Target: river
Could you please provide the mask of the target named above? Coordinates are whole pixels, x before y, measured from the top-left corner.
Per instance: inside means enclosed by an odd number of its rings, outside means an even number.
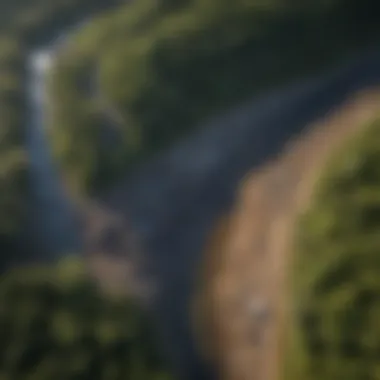
[[[30,192],[32,208],[31,214],[33,218],[30,223],[31,231],[42,252],[48,252],[49,258],[56,260],[69,253],[73,254],[79,251],[81,240],[74,208],[64,190],[57,166],[54,162],[46,137],[45,108],[46,103],[45,76],[52,63],[51,48],[34,50],[29,57],[28,63],[29,79],[28,86],[29,118],[27,128],[27,147],[30,165]]]
[[[212,376],[200,364],[193,338],[190,320],[191,297],[196,286],[197,272],[202,259],[202,250],[217,218],[230,209],[236,195],[236,190],[246,174],[273,159],[281,152],[289,141],[355,92],[380,83],[380,53],[371,51],[360,53],[356,59],[351,59],[324,74],[298,82],[256,97],[200,126],[200,130],[143,165],[116,186],[103,201],[109,210],[128,217],[142,238],[150,272],[147,276],[154,278],[161,292],[154,301],[159,329],[166,349],[181,374],[181,378],[192,379],[208,379]]]

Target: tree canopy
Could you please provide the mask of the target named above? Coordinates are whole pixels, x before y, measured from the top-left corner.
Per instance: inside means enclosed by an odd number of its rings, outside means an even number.
[[[68,258],[55,267],[32,267],[13,271],[0,279],[0,379],[61,379],[116,380],[128,379],[135,380],[173,380],[159,353],[149,319],[139,308],[133,300],[125,298],[112,298],[103,296],[88,278],[83,263],[76,259]]]
[[[288,379],[332,380],[339,379],[356,380],[375,379],[379,377],[379,355],[380,283],[378,274],[380,267],[380,174],[379,166],[380,158],[380,119],[376,119],[365,131],[362,135],[353,139],[351,143],[333,156],[315,190],[315,195],[309,210],[300,218],[297,239],[297,250],[293,273],[294,279],[294,327],[293,334],[289,344],[294,345],[287,351],[286,360],[290,362]]]

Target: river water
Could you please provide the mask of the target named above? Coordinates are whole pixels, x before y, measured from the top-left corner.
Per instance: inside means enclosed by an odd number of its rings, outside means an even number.
[[[27,146],[30,163],[30,193],[32,207],[29,225],[34,238],[42,252],[48,255],[50,259],[58,259],[68,253],[76,253],[80,248],[80,239],[76,216],[73,207],[64,191],[58,168],[53,161],[46,135],[45,109],[46,103],[45,78],[52,62],[51,49],[46,49],[32,51],[28,63],[29,76],[28,91],[29,115],[27,134]]]

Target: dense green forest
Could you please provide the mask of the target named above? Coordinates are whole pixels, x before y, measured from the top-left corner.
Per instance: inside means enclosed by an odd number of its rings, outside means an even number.
[[[341,379],[352,380],[379,379],[380,337],[379,323],[380,317],[380,283],[379,279],[380,257],[380,118],[369,125],[363,134],[355,138],[345,147],[334,155],[328,163],[325,172],[318,183],[312,203],[308,211],[300,218],[297,242],[297,253],[293,272],[294,282],[294,326],[293,335],[289,342],[292,348],[287,350],[288,375],[285,379],[332,380]]]
[[[374,2],[354,2],[332,1],[313,5],[311,2],[202,0],[184,1],[174,7],[160,7],[159,3],[148,0],[141,0],[94,20],[79,31],[62,53],[51,76],[52,112],[52,140],[55,152],[74,186],[81,191],[93,193],[107,186],[134,164],[168,145],[207,118],[267,88],[328,66],[336,60],[377,37],[377,27],[371,17],[380,7]],[[111,149],[103,137],[106,128],[112,135],[108,141],[119,141]],[[360,15],[370,10],[363,20]]]
[[[194,0],[139,0],[134,2],[89,0],[58,0],[53,2],[45,0],[0,2],[0,82],[1,138],[0,237],[15,237],[22,224],[27,200],[28,160],[24,147],[28,110],[25,94],[27,82],[26,58],[33,47],[47,43],[62,29],[93,14],[99,15],[83,27],[59,53],[56,64],[49,78],[50,103],[49,114],[52,147],[69,183],[78,191],[88,195],[103,191],[132,166],[189,132],[201,121],[264,89],[323,68],[357,48],[376,39],[378,35],[377,19],[379,4],[373,0],[357,1],[334,0],[321,2],[273,0],[262,1]]]
[[[87,277],[84,265],[76,259],[68,258],[55,267],[33,267],[14,271],[3,277],[0,284],[0,379],[43,379],[124,380],[168,380],[173,379],[163,363],[156,346],[155,335],[151,330],[150,322],[133,301],[123,298],[104,297]]]

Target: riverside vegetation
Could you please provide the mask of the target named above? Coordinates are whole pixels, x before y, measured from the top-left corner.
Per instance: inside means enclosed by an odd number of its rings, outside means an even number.
[[[380,315],[378,270],[380,265],[379,249],[380,213],[380,173],[379,169],[380,155],[380,118],[370,124],[361,135],[356,137],[331,158],[315,189],[314,197],[308,210],[300,218],[296,244],[296,254],[293,273],[294,324],[289,342],[288,354],[285,358],[287,367],[287,379],[331,380],[340,378],[356,380],[379,378],[379,332],[378,323]]]

